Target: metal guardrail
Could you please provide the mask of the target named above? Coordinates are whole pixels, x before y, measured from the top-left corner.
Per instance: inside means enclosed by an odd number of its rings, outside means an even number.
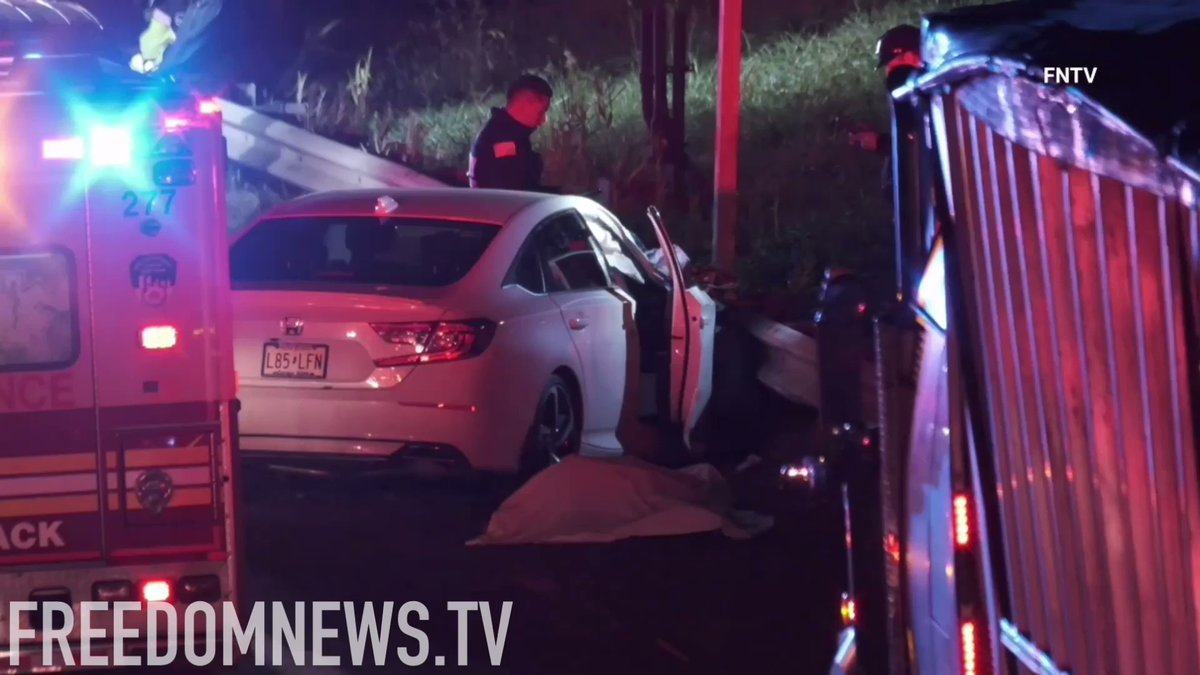
[[[748,331],[765,346],[765,359],[757,373],[758,380],[777,394],[794,403],[819,408],[819,380],[817,343],[815,339],[795,329],[760,316],[748,316],[745,325]]]
[[[366,188],[407,187],[445,187],[444,183],[400,164],[385,160],[360,149],[333,141],[227,100],[219,100],[223,115],[228,156],[231,161],[265,173],[302,189],[313,191]]]
[[[758,381],[777,395],[793,403],[820,410],[820,378],[818,362],[818,343],[816,339],[794,328],[757,315],[749,315],[744,320],[744,326],[764,347],[764,359],[756,374]],[[878,420],[878,404],[874,368],[864,367],[861,371],[864,407],[864,423],[873,424]]]

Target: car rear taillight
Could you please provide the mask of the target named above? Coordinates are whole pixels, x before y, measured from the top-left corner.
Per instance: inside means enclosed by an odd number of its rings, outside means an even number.
[[[178,342],[178,333],[177,329],[171,326],[150,326],[141,330],[141,344],[144,349],[149,350],[162,350],[174,348]]]
[[[162,580],[145,581],[141,585],[141,596],[143,601],[148,602],[166,602],[170,600],[171,596],[171,587],[168,581]]]
[[[494,334],[495,324],[484,320],[426,323],[401,323],[371,324],[372,328],[387,342],[410,352],[382,358],[375,361],[376,367],[390,367],[456,361],[476,356],[486,349]]]

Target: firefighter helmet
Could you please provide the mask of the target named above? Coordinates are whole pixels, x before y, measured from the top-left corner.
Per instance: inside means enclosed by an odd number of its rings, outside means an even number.
[[[921,33],[918,27],[908,24],[902,24],[890,29],[881,36],[876,45],[877,68],[882,68],[899,56],[905,53],[920,55]]]

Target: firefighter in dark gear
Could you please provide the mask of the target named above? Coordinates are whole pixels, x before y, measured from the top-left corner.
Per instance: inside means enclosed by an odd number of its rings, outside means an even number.
[[[921,44],[921,36],[919,27],[907,24],[903,24],[890,29],[881,36],[876,45],[877,69],[884,69],[888,90],[893,90],[904,84],[912,72],[923,67],[920,54]],[[891,149],[889,134],[873,131],[859,131],[851,134],[851,141],[867,151],[890,155]]]
[[[493,109],[491,117],[474,141],[470,155],[468,177],[472,188],[545,191],[542,182],[543,160],[533,149],[531,135],[546,121],[553,94],[550,84],[543,78],[532,75],[523,75],[508,88],[506,107]]]
[[[885,69],[889,89],[895,89],[904,83],[912,71],[922,67],[921,52],[921,33],[918,27],[906,23],[890,29],[881,37],[876,46],[877,69]]]
[[[902,86],[912,74],[923,66],[921,55],[921,33],[919,28],[913,25],[903,24],[892,28],[885,32],[877,42],[875,51],[877,59],[876,68],[884,70],[888,89],[890,91]],[[888,160],[883,168],[882,181],[885,189],[890,185],[891,173],[890,163],[892,151],[892,142],[890,134],[872,130],[852,132],[851,142],[865,150],[882,155]]]

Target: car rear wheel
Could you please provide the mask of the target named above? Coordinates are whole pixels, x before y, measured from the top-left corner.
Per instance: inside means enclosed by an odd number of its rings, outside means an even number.
[[[533,422],[529,431],[522,457],[522,474],[530,475],[579,451],[582,428],[577,399],[571,386],[559,376],[552,376],[540,395]]]

